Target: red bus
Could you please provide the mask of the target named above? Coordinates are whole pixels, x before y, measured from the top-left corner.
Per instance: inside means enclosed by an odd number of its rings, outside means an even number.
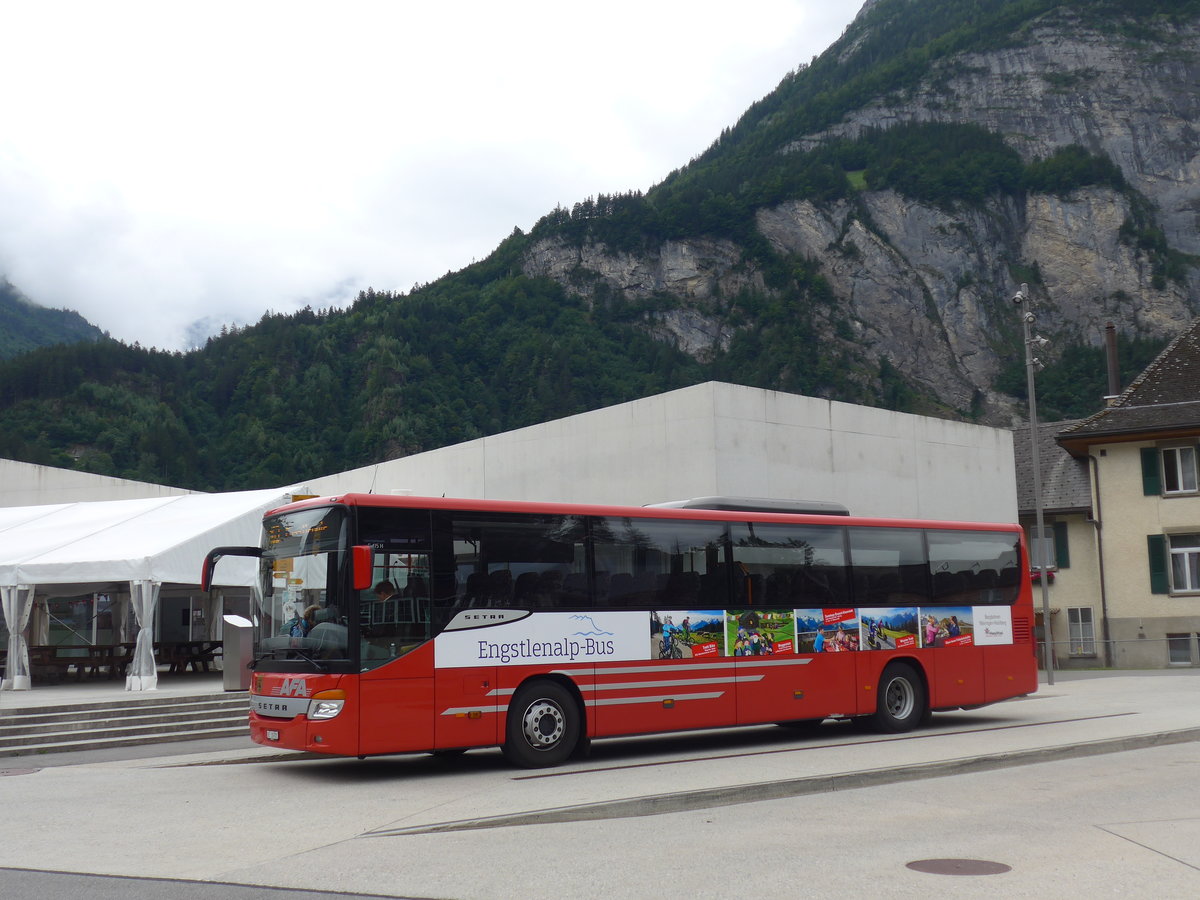
[[[533,767],[559,764],[594,738],[765,723],[814,723],[829,718],[868,717],[881,730],[900,733],[927,721],[931,712],[974,707],[1033,692],[1037,684],[1031,589],[1019,526],[854,518],[828,505],[711,498],[691,503],[637,508],[349,494],[294,503],[265,514],[263,547],[217,547],[206,559],[203,581],[207,589],[217,560],[229,554],[261,557],[262,577],[254,623],[250,726],[253,741],[275,747],[353,756],[500,746],[513,763]]]

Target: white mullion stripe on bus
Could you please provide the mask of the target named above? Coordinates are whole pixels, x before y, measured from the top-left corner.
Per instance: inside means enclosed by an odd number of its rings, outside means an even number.
[[[676,695],[664,695],[628,698],[585,699],[585,705],[590,707],[603,706],[642,704],[651,703],[661,703],[667,701],[672,701],[676,702],[690,700],[717,699],[724,696],[725,691],[708,693]]]
[[[670,679],[658,681],[600,683],[579,686],[581,691],[606,691],[617,690],[662,689],[678,686],[690,686],[724,684],[734,683],[739,679],[734,676],[727,677],[694,679]],[[750,680],[761,680],[762,676],[756,676]]]
[[[691,686],[715,684],[730,684],[745,681],[749,682],[762,680],[765,675],[754,675],[740,676],[733,675],[725,677],[694,679],[666,679],[658,681],[633,682],[591,683],[576,684],[582,692],[623,690],[656,689],[678,686]],[[488,696],[509,695],[514,694],[514,689],[497,689],[489,692]]]
[[[735,663],[736,667],[742,668],[751,667],[770,667],[790,665],[806,665],[812,662],[813,657],[797,657],[793,659],[743,659],[739,660]]]
[[[581,669],[561,669],[553,670],[551,674],[562,675],[574,678],[597,676],[604,674],[638,674],[656,672],[670,671],[680,667],[659,664],[661,665],[651,665],[600,667]],[[730,663],[693,663],[687,664],[687,668],[696,670],[721,669],[730,669],[734,664]]]
[[[597,676],[608,674],[634,674],[665,671],[663,670],[686,667],[690,669],[729,669],[737,667],[764,667],[806,665],[812,662],[813,657],[798,657],[789,659],[756,659],[752,661],[747,659],[717,663],[682,663],[678,666],[664,665],[652,665],[600,667],[581,669],[554,669],[551,674],[559,674],[574,678]]]

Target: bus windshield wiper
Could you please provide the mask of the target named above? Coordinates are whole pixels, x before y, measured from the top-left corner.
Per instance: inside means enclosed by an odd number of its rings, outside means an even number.
[[[281,652],[293,654],[309,662],[320,671],[329,671],[328,663],[312,656],[303,650],[295,647],[275,648],[262,651],[246,666],[253,671],[262,661],[270,659],[287,659],[278,655]]]
[[[328,664],[310,655],[302,649],[292,647],[287,650],[293,653],[314,665],[314,667],[321,671],[329,671]]]

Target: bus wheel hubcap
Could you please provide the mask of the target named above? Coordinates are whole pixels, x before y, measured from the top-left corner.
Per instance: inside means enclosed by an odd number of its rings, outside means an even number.
[[[530,745],[538,749],[545,749],[553,746],[562,738],[565,723],[563,713],[557,705],[547,700],[539,700],[530,705],[527,709],[523,719],[523,732]]]
[[[887,707],[893,716],[902,719],[911,714],[914,700],[911,687],[905,679],[898,678],[892,680],[887,689],[886,702]]]

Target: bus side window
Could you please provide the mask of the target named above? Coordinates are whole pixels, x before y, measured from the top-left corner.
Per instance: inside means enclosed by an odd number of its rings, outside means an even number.
[[[763,523],[737,523],[730,528],[735,568],[734,579],[737,603],[746,605],[748,596],[754,605],[780,609],[795,608],[814,609],[846,606],[847,601],[845,531],[840,526],[790,525]]]
[[[463,512],[456,513],[446,525],[452,538],[454,571],[461,591],[455,602],[455,609],[478,607],[510,607],[522,609],[566,608],[590,605],[587,583],[586,527],[584,517],[534,514],[512,515]]]
[[[728,599],[723,582],[711,579],[721,568],[727,528],[722,522],[600,517],[592,520],[592,543],[596,569],[606,575],[607,591],[597,594],[601,604],[621,608],[686,609],[705,603],[723,607]],[[713,587],[721,585],[719,601]]]
[[[850,557],[853,575],[855,604],[861,607],[883,607],[920,606],[929,602],[928,567],[922,532],[917,529],[896,529],[865,527],[849,529]]]
[[[926,532],[929,551],[929,567],[933,584],[933,602],[939,605],[966,606],[999,604],[1010,605],[1015,602],[1019,585],[1019,542],[1015,534],[1004,532],[976,532],[932,529]]]

